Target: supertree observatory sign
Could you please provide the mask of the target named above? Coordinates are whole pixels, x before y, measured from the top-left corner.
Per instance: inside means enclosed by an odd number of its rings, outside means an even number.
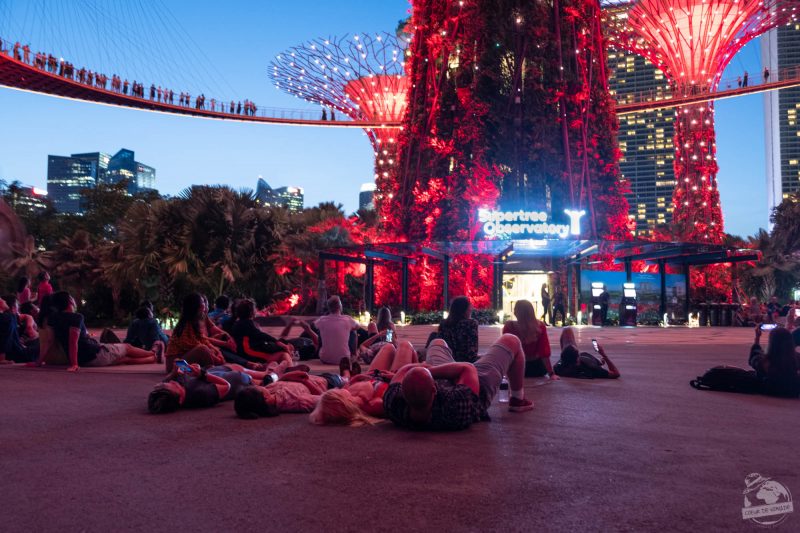
[[[565,239],[569,237],[579,237],[581,233],[581,219],[586,214],[585,210],[564,209],[564,213],[568,218],[569,223],[562,223],[551,220],[547,213],[543,211],[529,211],[525,210],[503,211],[484,209],[478,209],[478,221],[485,237],[490,239],[527,238],[554,238]]]

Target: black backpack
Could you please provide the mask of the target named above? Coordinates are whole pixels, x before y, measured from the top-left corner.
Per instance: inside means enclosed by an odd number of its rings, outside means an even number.
[[[707,390],[753,394],[761,392],[761,382],[754,371],[749,371],[743,368],[727,366],[717,366],[706,371],[702,376],[690,381],[690,385],[694,388],[700,390]]]

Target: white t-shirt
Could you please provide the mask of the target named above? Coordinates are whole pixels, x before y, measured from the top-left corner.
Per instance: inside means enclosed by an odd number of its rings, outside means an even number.
[[[318,329],[320,333],[320,338],[322,345],[319,355],[322,362],[328,364],[339,364],[341,358],[350,356],[350,348],[349,344],[350,332],[359,326],[350,316],[342,315],[332,314],[321,317],[315,321],[315,325]]]

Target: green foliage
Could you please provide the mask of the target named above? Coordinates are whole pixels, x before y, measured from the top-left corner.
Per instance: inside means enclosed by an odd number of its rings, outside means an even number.
[[[421,325],[438,324],[443,321],[443,311],[433,311],[431,312],[423,312],[410,315],[408,319],[412,325]],[[491,309],[482,309],[478,310],[473,310],[471,316],[481,325],[492,325],[498,322],[497,312]]]

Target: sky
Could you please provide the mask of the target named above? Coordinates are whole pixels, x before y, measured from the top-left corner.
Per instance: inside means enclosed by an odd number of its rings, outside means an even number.
[[[266,73],[270,60],[285,49],[318,37],[377,31],[393,31],[409,10],[408,0],[340,0],[270,1],[147,0],[0,0],[0,37],[30,41],[33,50],[45,50],[108,75],[115,73],[193,93],[222,96],[225,100],[249,98],[261,107],[310,109],[314,106],[275,90]],[[364,132],[353,129],[299,127],[238,123],[173,116],[65,100],[0,88],[0,110],[4,134],[0,143],[0,179],[46,188],[47,154],[62,155],[100,150],[111,154],[124,147],[135,151],[137,160],[157,169],[156,186],[162,194],[175,194],[193,184],[227,184],[237,189],[254,187],[261,176],[273,187],[292,185],[304,188],[306,207],[328,200],[343,204],[346,213],[357,210],[360,185],[373,180],[373,150]],[[765,166],[763,96],[753,95],[719,102],[716,107],[719,184],[727,232],[749,236],[768,223]],[[760,49],[757,41],[746,46],[732,62],[724,78],[734,77],[743,71],[760,73]]]

